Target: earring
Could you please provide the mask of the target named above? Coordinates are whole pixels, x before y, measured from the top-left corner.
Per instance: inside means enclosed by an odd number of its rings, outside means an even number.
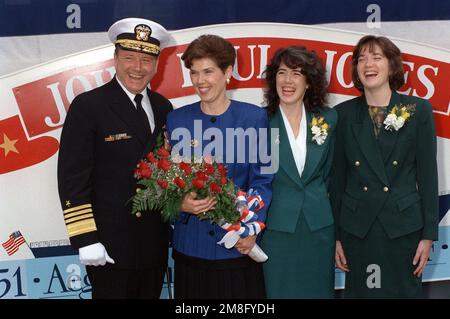
[[[230,79],[228,77],[226,80],[227,85],[228,84],[230,83]]]

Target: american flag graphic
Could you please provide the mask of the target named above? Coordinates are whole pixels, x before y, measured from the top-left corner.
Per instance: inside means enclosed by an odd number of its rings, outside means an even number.
[[[17,232],[14,232],[10,235],[8,240],[1,244],[6,251],[9,256],[13,255],[14,253],[18,251],[19,247],[24,243],[26,242],[20,231],[15,231]]]

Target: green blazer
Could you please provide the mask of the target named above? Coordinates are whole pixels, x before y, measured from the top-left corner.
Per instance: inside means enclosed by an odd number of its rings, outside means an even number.
[[[328,136],[324,144],[319,145],[312,141],[312,136],[310,125],[313,115],[306,111],[307,121],[307,149],[305,166],[301,178],[298,173],[280,110],[270,119],[270,128],[279,130],[278,136],[271,135],[272,145],[279,146],[279,156],[274,156],[274,149],[272,149],[272,160],[277,162],[279,166],[272,183],[273,192],[271,205],[269,209],[266,225],[267,229],[291,233],[295,232],[299,216],[302,210],[310,230],[314,231],[333,224],[333,216],[327,193],[328,178],[331,167],[334,142],[334,134],[337,124],[337,114],[335,110],[327,108],[319,111],[329,125]]]
[[[336,222],[338,239],[340,229],[363,239],[374,222],[378,218],[387,234],[391,238],[396,238],[422,229],[422,239],[438,240],[438,194],[435,127],[430,103],[423,99],[403,95],[393,92],[388,107],[388,112],[395,106],[415,105],[415,110],[408,121],[397,131],[389,131],[382,128],[377,141],[375,137],[372,121],[368,112],[368,107],[365,97],[361,96],[342,103],[336,107],[339,117],[339,122],[336,135],[336,144],[330,188],[330,197]]]

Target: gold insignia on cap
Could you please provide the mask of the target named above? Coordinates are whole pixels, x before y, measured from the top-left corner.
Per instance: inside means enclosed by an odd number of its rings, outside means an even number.
[[[137,25],[134,30],[136,36],[136,40],[141,41],[148,41],[148,39],[152,32],[151,28],[149,26],[142,24],[138,25]]]

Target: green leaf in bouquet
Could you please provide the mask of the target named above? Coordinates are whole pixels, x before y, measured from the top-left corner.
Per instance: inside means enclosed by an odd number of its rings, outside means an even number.
[[[162,130],[158,136],[157,136],[154,149],[156,150],[163,146],[164,144],[164,135],[163,137],[164,132]]]
[[[183,198],[179,197],[172,200],[170,200],[166,201],[164,206],[162,209],[161,213],[164,221],[169,222],[175,222],[179,216],[182,199]]]

